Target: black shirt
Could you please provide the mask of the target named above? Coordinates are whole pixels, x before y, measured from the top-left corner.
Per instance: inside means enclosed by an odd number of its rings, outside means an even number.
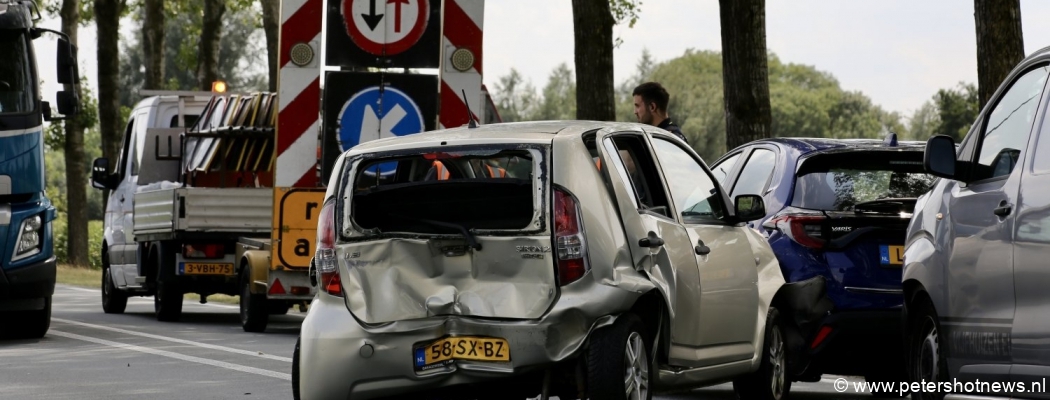
[[[665,130],[677,136],[684,142],[688,143],[687,139],[681,131],[679,126],[670,120],[670,118],[665,118],[657,127]]]

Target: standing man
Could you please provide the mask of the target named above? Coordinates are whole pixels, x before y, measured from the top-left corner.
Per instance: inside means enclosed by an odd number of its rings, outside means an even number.
[[[636,87],[633,92],[634,112],[638,120],[638,122],[658,127],[674,134],[684,141],[688,143],[685,137],[682,133],[678,125],[671,121],[667,113],[667,108],[669,100],[669,95],[663,86],[656,82],[646,82]]]

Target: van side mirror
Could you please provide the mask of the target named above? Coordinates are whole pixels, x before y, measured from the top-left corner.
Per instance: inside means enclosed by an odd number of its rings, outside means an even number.
[[[93,162],[91,174],[91,182],[93,187],[97,189],[109,189],[111,190],[116,188],[115,181],[108,172],[108,159],[103,157],[104,158],[96,158]]]
[[[925,149],[923,162],[924,168],[930,175],[948,179],[957,180],[956,175],[956,166],[957,162],[956,153],[956,149],[954,141],[950,136],[942,135],[938,135],[928,139]]]
[[[763,198],[758,195],[748,194],[746,195],[739,195],[734,199],[736,219],[741,222],[748,222],[761,219],[765,217],[766,211]]]
[[[57,83],[70,85],[79,83],[79,78],[77,60],[77,48],[69,42],[68,38],[60,37],[58,41],[56,60],[57,60]]]

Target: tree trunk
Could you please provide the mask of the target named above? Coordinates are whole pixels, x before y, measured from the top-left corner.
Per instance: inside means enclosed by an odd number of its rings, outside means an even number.
[[[259,0],[262,8],[263,16],[263,25],[266,38],[267,48],[269,79],[269,91],[273,92],[277,92],[277,85],[279,69],[278,60],[278,54],[279,50],[278,45],[280,25],[280,0]]]
[[[66,246],[68,258],[67,262],[76,266],[89,266],[88,255],[87,189],[86,184],[88,178],[84,148],[84,125],[78,117],[64,122],[64,156],[66,168],[66,182],[67,194],[66,205],[67,225]],[[80,16],[80,7],[79,0],[63,0],[60,12],[62,32],[68,35],[71,45],[77,45]],[[77,91],[79,98],[84,99],[79,83],[65,87]]]
[[[125,5],[125,0],[94,0],[94,8],[97,33],[98,97],[98,116],[104,157],[108,158],[110,171],[114,171],[119,154],[123,130],[121,124],[118,83],[119,79],[119,30],[120,16]],[[103,196],[104,202],[108,200],[108,190]]]
[[[142,25],[142,42],[144,49],[145,79],[143,89],[164,89],[165,63],[164,51],[165,47],[165,16],[163,0],[144,0],[144,7],[145,18]]]
[[[610,9],[609,1],[603,0],[572,0],[575,47],[576,101],[576,118],[582,120],[615,121],[615,97],[613,75],[613,26],[615,22]]]
[[[720,17],[722,42],[723,75],[726,124],[726,146],[730,149],[754,140],[771,137],[771,112],[769,90],[765,25],[765,0],[720,0]]]
[[[218,62],[222,29],[223,15],[226,10],[225,0],[204,0],[204,8],[200,42],[199,41],[197,76],[199,87],[203,90],[210,90],[212,83],[219,79]]]
[[[1019,0],[975,0],[975,21],[977,44],[978,80],[980,107],[983,107],[1016,64],[1025,57],[1023,42]]]

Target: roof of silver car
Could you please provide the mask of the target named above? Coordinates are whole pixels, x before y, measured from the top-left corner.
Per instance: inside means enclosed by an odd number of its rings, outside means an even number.
[[[598,129],[607,128],[614,130],[642,130],[653,133],[671,134],[652,126],[635,123],[615,122],[565,120],[567,121],[545,121],[505,123],[481,125],[475,128],[460,127],[421,133],[412,135],[380,139],[364,143],[353,148],[350,152],[367,151],[372,151],[389,146],[400,146],[415,143],[451,140],[478,139],[491,139],[538,140],[549,141],[553,136],[572,135],[578,135]]]

